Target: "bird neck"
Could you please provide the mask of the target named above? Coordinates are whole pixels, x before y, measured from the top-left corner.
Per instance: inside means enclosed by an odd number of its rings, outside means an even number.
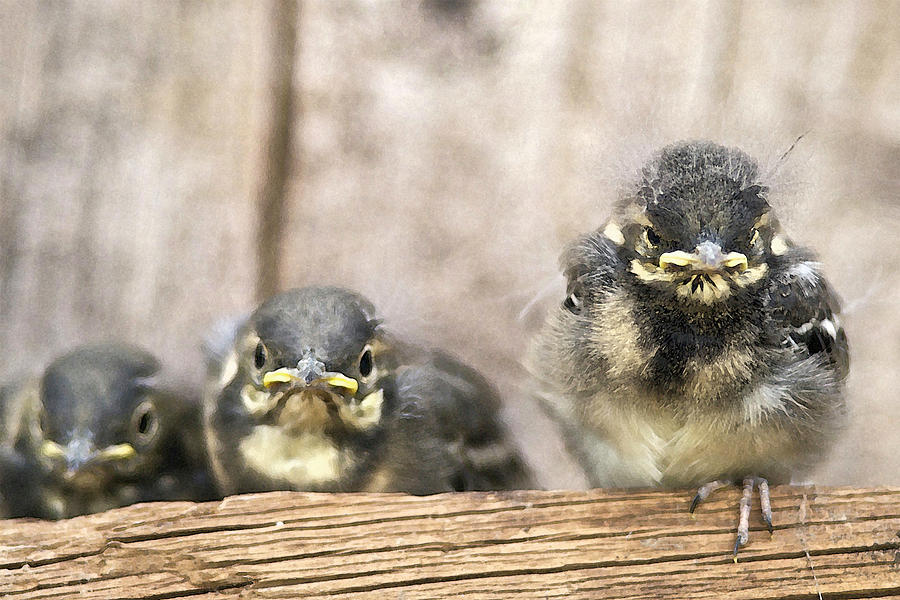
[[[762,350],[758,340],[762,334],[765,312],[761,301],[750,295],[742,298],[727,298],[714,305],[698,308],[673,297],[660,294],[650,294],[634,302],[632,314],[644,346],[647,359],[641,373],[644,385],[658,393],[661,398],[679,402],[690,401],[700,403],[717,402],[747,384],[762,364]]]

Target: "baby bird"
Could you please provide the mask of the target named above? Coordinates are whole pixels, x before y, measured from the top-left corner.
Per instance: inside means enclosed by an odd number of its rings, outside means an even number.
[[[154,357],[137,348],[116,344],[80,347],[52,361],[40,378],[3,389],[0,422],[3,427],[0,448],[0,476],[3,480],[2,502],[8,515],[58,519],[97,512],[138,502],[160,500],[208,500],[214,496],[204,457],[202,442],[197,443],[201,424],[199,405],[157,388],[151,380],[160,367]]]
[[[811,251],[795,245],[782,230],[766,199],[768,188],[760,181],[757,163],[743,151],[706,142],[684,142],[665,147],[651,159],[606,225],[571,244],[560,261],[569,285],[564,301],[554,310],[532,346],[528,362],[546,406],[562,425],[573,451],[596,486],[700,486],[691,511],[716,488],[732,483],[744,485],[735,553],[748,540],[749,500],[758,485],[764,521],[772,528],[768,486],[807,474],[833,443],[846,415],[843,385],[849,367],[848,344],[838,316],[839,305]]]
[[[421,494],[458,490],[485,490],[527,487],[530,481],[522,460],[507,440],[498,418],[499,398],[487,381],[472,369],[439,352],[422,351],[400,343],[385,332],[371,303],[356,293],[333,287],[310,287],[284,292],[263,303],[240,328],[222,360],[212,359],[205,401],[206,437],[215,477],[223,494],[278,490],[323,491],[398,491]]]

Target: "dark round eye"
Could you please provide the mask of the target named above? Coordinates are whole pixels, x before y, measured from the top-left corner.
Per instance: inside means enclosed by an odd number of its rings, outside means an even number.
[[[267,352],[265,347],[262,342],[259,342],[256,347],[254,353],[254,364],[257,369],[262,369],[266,362],[267,358]]]
[[[370,348],[366,348],[361,355],[359,361],[359,372],[362,377],[368,377],[372,372],[374,368],[374,362],[371,350]]]
[[[582,295],[583,291],[580,285],[579,286],[572,288],[569,294],[563,302],[563,307],[570,312],[577,315],[581,313],[583,304]]]
[[[141,403],[135,410],[132,416],[132,424],[138,441],[147,442],[153,439],[159,431],[159,419],[153,403],[148,400]]]
[[[646,227],[645,232],[646,238],[649,244],[653,246],[658,246],[662,240],[652,227]]]

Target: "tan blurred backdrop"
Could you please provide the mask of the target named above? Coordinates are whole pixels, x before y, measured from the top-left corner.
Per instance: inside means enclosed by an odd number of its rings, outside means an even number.
[[[489,0],[227,2],[55,2],[2,0],[0,12],[0,374],[5,380],[36,369],[60,351],[81,342],[115,337],[140,343],[161,356],[171,377],[195,386],[203,377],[199,340],[217,318],[242,314],[273,291],[321,281],[356,287],[382,306],[392,327],[465,357],[498,381],[507,401],[506,417],[546,487],[584,486],[580,473],[564,455],[556,431],[531,400],[518,361],[546,306],[563,298],[555,260],[567,240],[602,223],[618,187],[655,145],[687,137],[706,137],[743,147],[758,157],[772,180],[772,197],[797,239],[815,246],[847,308],[846,324],[852,345],[852,427],[816,481],[855,484],[899,484],[900,254],[900,2],[580,2]],[[777,160],[800,134],[806,134],[784,164]]]

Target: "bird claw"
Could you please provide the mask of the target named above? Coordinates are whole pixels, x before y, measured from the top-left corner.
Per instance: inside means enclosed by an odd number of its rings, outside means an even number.
[[[694,517],[694,512],[696,508],[702,500],[702,499],[699,493],[694,496],[689,511],[690,512],[692,517]]]
[[[738,554],[740,547],[746,543],[746,539],[742,540],[739,534],[735,541],[733,552],[733,560],[735,564],[738,562]]]
[[[758,477],[746,477],[742,483],[742,496],[740,502],[739,523],[733,551],[733,560],[737,562],[738,551],[749,541],[749,520],[751,509],[751,503],[754,487],[758,487],[760,498],[762,517],[770,534],[774,534],[773,518],[770,499],[768,483],[766,479]],[[697,506],[713,492],[733,483],[729,481],[719,480],[702,485],[691,502],[690,512],[693,514]]]
[[[694,513],[697,506],[715,491],[721,488],[732,484],[732,482],[727,480],[717,480],[705,484],[699,488],[691,504],[690,513]]]

